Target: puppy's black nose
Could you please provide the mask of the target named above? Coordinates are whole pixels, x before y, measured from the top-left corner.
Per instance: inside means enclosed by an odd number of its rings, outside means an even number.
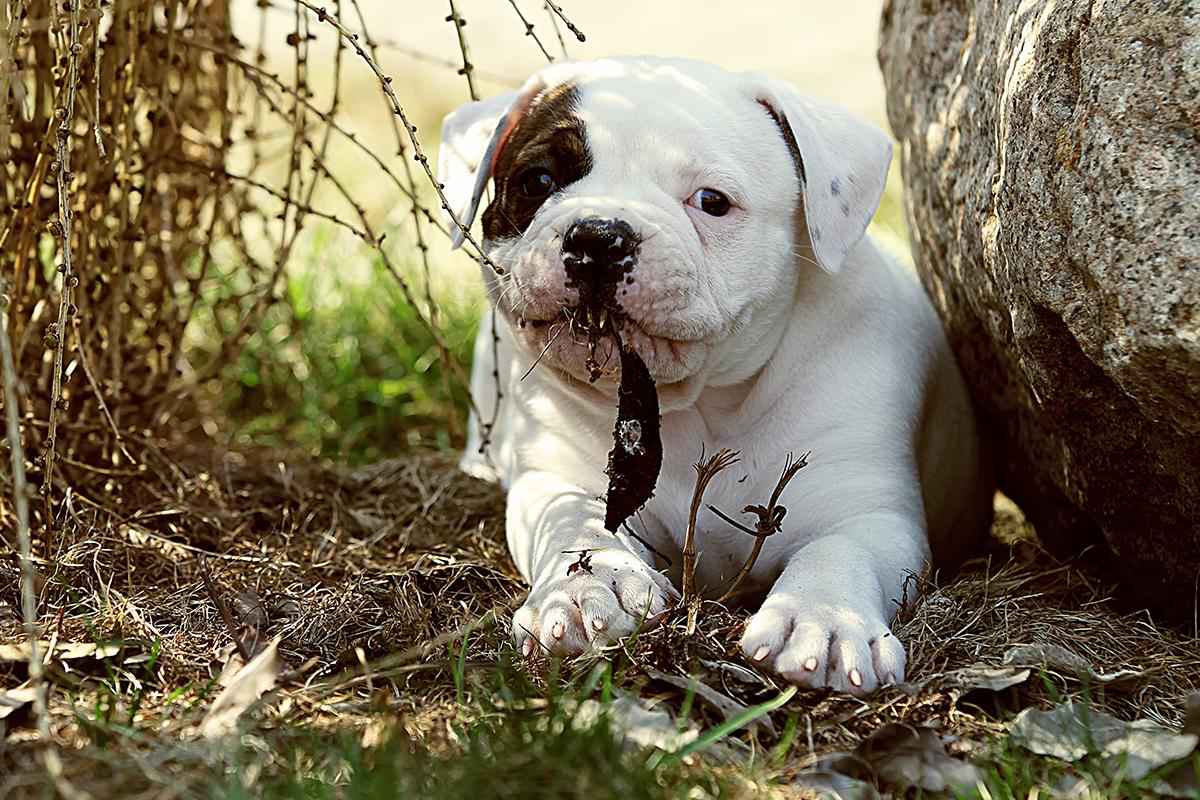
[[[564,236],[561,252],[564,263],[572,267],[592,265],[596,274],[592,279],[599,278],[601,273],[612,273],[611,279],[615,280],[632,265],[630,260],[636,251],[639,242],[631,226],[623,220],[612,218],[586,217],[573,223]]]

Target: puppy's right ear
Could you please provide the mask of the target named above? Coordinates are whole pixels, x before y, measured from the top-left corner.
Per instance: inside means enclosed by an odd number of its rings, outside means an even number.
[[[510,92],[482,101],[467,103],[446,116],[443,122],[438,162],[438,178],[450,208],[464,227],[469,228],[472,224],[496,160],[513,129],[535,99],[548,86],[541,74],[532,76],[517,92]],[[460,248],[465,238],[462,230],[449,219],[452,249]]]

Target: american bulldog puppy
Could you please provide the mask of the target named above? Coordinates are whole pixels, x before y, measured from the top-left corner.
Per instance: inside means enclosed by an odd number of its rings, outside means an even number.
[[[992,493],[967,393],[935,312],[916,276],[884,253],[865,232],[882,194],[893,148],[885,133],[834,104],[802,95],[786,82],[689,60],[637,57],[549,65],[516,92],[465,105],[445,118],[438,170],[448,202],[467,226],[482,204],[482,247],[503,273],[482,268],[490,303],[475,348],[472,393],[485,424],[473,420],[461,468],[502,484],[507,492],[507,538],[513,559],[532,590],[513,620],[513,639],[526,656],[536,647],[567,655],[627,634],[674,600],[698,454],[726,446],[741,451],[740,463],[711,483],[705,502],[732,512],[768,498],[788,454],[812,451],[808,465],[786,488],[784,529],[768,538],[747,582],[764,598],[739,643],[747,659],[796,683],[862,694],[904,678],[906,649],[888,629],[910,578],[935,557],[951,563],[970,550],[990,518]],[[659,390],[664,459],[654,496],[630,523],[636,537],[604,530],[607,455],[613,440],[619,365],[613,337],[581,336],[612,329],[643,359]],[[709,596],[720,596],[743,564],[754,541],[704,509],[698,523],[698,585]],[[603,371],[596,381],[588,369],[589,343]],[[583,549],[591,552],[586,568],[573,567]]]

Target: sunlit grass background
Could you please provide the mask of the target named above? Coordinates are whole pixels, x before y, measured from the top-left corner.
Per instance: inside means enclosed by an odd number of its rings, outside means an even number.
[[[238,359],[227,365],[216,400],[225,418],[214,432],[234,443],[277,447],[348,462],[362,462],[417,449],[458,447],[467,414],[465,386],[448,375],[434,342],[372,249],[330,223],[311,218],[286,271],[286,302],[273,307]],[[620,0],[611,3],[568,3],[565,10],[589,37],[582,45],[567,34],[567,47],[573,59],[642,52],[707,59],[734,69],[757,69],[796,83],[802,90],[835,99],[886,129],[882,86],[874,56],[880,2],[856,0],[832,7],[815,4],[713,2],[699,5],[674,1],[649,4]],[[430,273],[417,256],[409,204],[362,153],[345,141],[335,141],[328,160],[378,228],[387,232],[385,247],[421,299],[420,313],[434,312],[451,353],[468,371],[473,333],[483,300],[477,266],[461,254],[451,254],[443,236],[429,228]],[[401,15],[388,0],[370,0],[361,5],[371,33],[380,42],[382,65],[417,126],[424,149],[434,158],[442,115],[469,99],[467,83],[452,67],[461,59],[453,27],[445,22],[446,6],[432,2],[405,4]],[[534,42],[525,36],[508,2],[474,0],[456,4],[464,17],[480,95],[487,96],[509,89],[546,61]],[[347,53],[337,119],[397,171],[401,170],[391,120],[376,81],[361,62]],[[874,229],[886,246],[907,258],[898,169],[895,165]],[[310,78],[318,105],[327,103],[332,87],[332,61],[332,39],[319,30],[310,55]],[[269,15],[263,42],[268,68],[284,70],[293,57],[284,40],[293,23],[290,13]],[[547,50],[561,58],[560,47],[538,2],[523,4]],[[234,29],[254,48],[259,19],[252,3],[235,6]],[[202,316],[189,333],[194,351],[209,351],[217,337]],[[346,204],[332,191],[321,191],[313,206],[350,218]],[[264,168],[283,173],[286,157]],[[438,207],[427,191],[426,206]],[[233,159],[250,157],[243,148]]]

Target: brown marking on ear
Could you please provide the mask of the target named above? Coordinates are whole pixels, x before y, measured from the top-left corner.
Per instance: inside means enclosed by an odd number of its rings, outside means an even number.
[[[557,191],[581,178],[591,170],[592,158],[587,142],[583,122],[575,113],[579,92],[572,83],[563,83],[547,90],[532,100],[527,113],[518,116],[502,136],[502,147],[495,158],[492,173],[496,193],[482,216],[484,238],[489,241],[521,237],[547,198],[530,198],[522,192],[519,179],[526,170],[533,168],[547,169],[554,178]]]

